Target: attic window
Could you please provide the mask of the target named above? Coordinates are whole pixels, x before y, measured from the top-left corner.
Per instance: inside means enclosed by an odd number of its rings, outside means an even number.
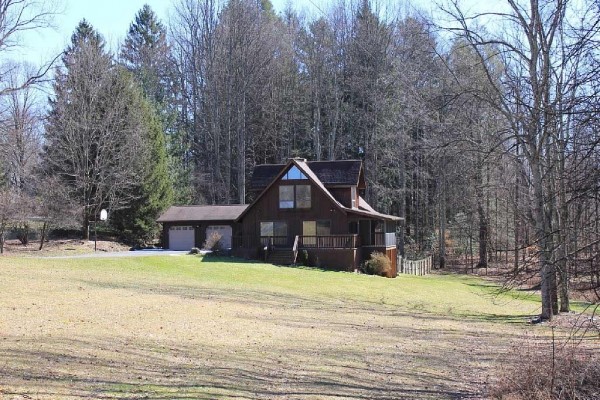
[[[282,178],[282,180],[303,180],[308,179],[296,166],[292,166]]]

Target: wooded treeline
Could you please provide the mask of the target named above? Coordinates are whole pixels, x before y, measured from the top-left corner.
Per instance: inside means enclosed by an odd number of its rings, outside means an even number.
[[[70,44],[51,74],[53,85],[48,112],[31,85],[42,74],[15,67],[2,75],[0,145],[0,197],[0,249],[6,227],[27,225],[32,216],[53,224],[71,214],[86,230],[101,208],[109,208],[111,223],[131,241],[148,242],[157,234],[154,219],[169,204],[227,204],[251,202],[247,189],[253,166],[264,163],[280,163],[297,156],[312,160],[363,159],[368,183],[366,200],[380,211],[406,217],[403,231],[407,254],[435,253],[442,268],[449,253],[467,250],[476,254],[477,267],[486,267],[501,250],[516,275],[523,267],[539,273],[546,319],[561,310],[567,310],[570,274],[584,275],[594,289],[600,288],[599,214],[598,57],[599,2],[509,1],[496,9],[467,16],[458,2],[448,2],[433,16],[373,1],[336,1],[309,16],[290,7],[277,13],[268,0],[173,0],[170,21],[160,21],[148,5],[139,10],[120,49],[114,55],[106,49],[100,32],[83,20],[76,29]],[[35,5],[11,0],[4,0],[3,37],[10,38],[21,8]],[[50,11],[36,8],[32,27],[42,26]]]

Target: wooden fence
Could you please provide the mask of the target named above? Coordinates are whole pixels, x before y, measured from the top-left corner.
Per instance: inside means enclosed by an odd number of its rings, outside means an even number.
[[[432,268],[433,262],[433,256],[429,256],[426,258],[419,260],[405,260],[402,256],[398,255],[397,260],[398,269],[398,273],[410,274],[415,275],[425,275],[430,273]]]

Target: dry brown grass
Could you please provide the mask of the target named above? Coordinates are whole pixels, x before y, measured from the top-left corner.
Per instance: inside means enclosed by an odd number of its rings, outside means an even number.
[[[332,279],[374,288],[384,285],[400,295],[403,282],[435,282],[436,277],[391,279],[248,264],[210,263],[191,256],[88,260],[45,260],[0,257],[0,399],[74,399],[91,398],[114,399],[211,399],[215,398],[260,399],[321,399],[325,398],[384,399],[451,399],[483,397],[488,379],[508,356],[512,341],[521,339],[527,327],[501,315],[466,319],[394,305],[381,296],[381,301],[359,300],[333,289],[317,295],[297,284],[269,288],[259,284],[272,275],[298,274],[300,281]],[[254,268],[257,274],[245,272]]]
[[[22,245],[19,240],[10,240],[6,242],[4,250],[6,256],[66,256],[70,255],[90,253],[94,252],[94,240],[87,241],[76,239],[63,239],[61,240],[50,240],[44,244],[43,250],[39,251],[39,241],[31,241],[26,245]],[[97,247],[98,251],[108,252],[123,251],[128,251],[131,247],[124,244],[112,241],[97,240]]]
[[[600,357],[598,353],[598,338],[588,337],[585,343],[570,341],[566,343],[546,338],[533,338],[521,344],[514,350],[515,358],[513,362],[502,365],[498,378],[491,387],[490,394],[494,399],[517,400],[583,400],[600,399]]]

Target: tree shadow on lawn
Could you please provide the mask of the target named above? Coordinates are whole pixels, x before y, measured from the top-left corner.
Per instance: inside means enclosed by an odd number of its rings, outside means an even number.
[[[354,313],[365,312],[375,316],[410,317],[416,317],[433,321],[462,321],[469,319],[470,323],[487,322],[525,325],[531,315],[490,314],[482,313],[473,314],[465,313],[452,313],[442,314],[416,309],[405,308],[380,302],[350,299],[343,299],[325,296],[304,296],[273,291],[232,288],[220,288],[179,285],[163,285],[159,286],[140,283],[123,283],[83,280],[78,280],[83,284],[106,289],[122,289],[132,291],[139,294],[173,296],[190,300],[198,300],[217,301],[230,303],[233,307],[237,304],[242,304],[283,309],[301,309],[318,314],[324,312]]]
[[[271,329],[302,333],[302,342],[292,341],[283,349],[266,339],[259,344],[222,347],[211,345],[192,346],[176,338],[148,340],[152,332],[141,333],[131,332],[131,337],[88,336],[76,338],[43,336],[29,339],[11,337],[0,339],[0,382],[6,385],[0,388],[0,393],[63,398],[69,395],[99,398],[137,398],[146,396],[155,399],[188,398],[274,398],[449,399],[476,397],[489,369],[479,363],[496,365],[506,353],[511,339],[519,337],[519,332],[508,332],[499,338],[497,332],[486,328],[481,321],[470,321],[460,330],[443,324],[456,321],[454,317],[401,310],[394,306],[356,301],[341,301],[337,298],[318,298],[282,293],[236,289],[173,285],[154,286],[150,284],[79,281],[91,286],[128,290],[138,294],[151,294],[230,303],[230,310],[242,304],[266,311],[261,314],[237,312],[228,324],[248,318]],[[278,315],[269,316],[269,309],[278,310]],[[334,336],[323,342],[323,335]]]
[[[422,367],[444,361],[441,356],[429,359],[412,360],[400,353],[392,357],[388,354],[365,355],[363,351],[335,351],[319,348],[299,348],[291,346],[286,352],[237,348],[225,349],[210,347],[201,348],[172,344],[109,338],[89,340],[62,338],[47,338],[16,342],[13,338],[5,338],[0,347],[0,358],[6,361],[0,368],[0,377],[6,386],[0,387],[0,394],[59,398],[67,396],[105,398],[137,398],[142,395],[155,399],[185,398],[204,399],[223,397],[249,398],[301,398],[305,397],[371,399],[463,399],[477,396],[459,376],[453,377]]]
[[[240,258],[232,256],[220,255],[201,255],[197,257],[200,262],[207,263],[230,263],[253,264],[265,264],[264,261],[249,259]]]
[[[530,320],[535,316],[531,314],[509,315],[504,314],[482,313],[476,314],[461,314],[464,318],[475,319],[481,321],[497,323],[508,324],[521,325],[528,324]]]
[[[325,267],[306,266],[301,264],[291,265],[287,265],[271,264],[265,261],[248,259],[239,258],[231,256],[203,256],[201,258],[201,262],[214,263],[233,263],[252,264],[271,265],[274,267],[283,268],[300,269],[312,271],[323,272],[327,272],[350,273],[354,274],[354,272],[346,271],[342,271],[338,269],[329,269]]]

